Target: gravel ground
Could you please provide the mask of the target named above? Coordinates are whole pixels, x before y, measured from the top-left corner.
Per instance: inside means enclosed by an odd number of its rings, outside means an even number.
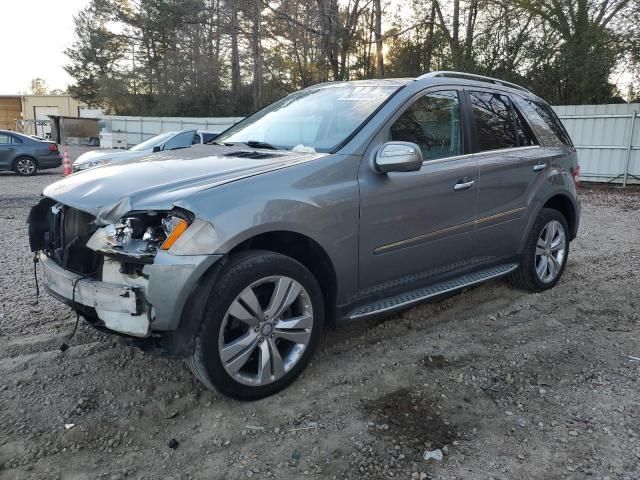
[[[82,323],[69,351],[58,350],[76,320],[69,309],[43,293],[35,305],[33,267],[28,249],[25,219],[41,188],[58,178],[55,170],[27,179],[0,173],[0,479],[242,479],[246,478],[427,479],[640,479],[640,272],[640,190],[582,189],[583,215],[579,238],[572,244],[568,266],[560,284],[551,291],[534,295],[515,290],[505,281],[495,281],[410,310],[383,321],[358,323],[328,331],[313,364],[292,387],[273,397],[255,403],[234,402],[201,388],[181,362],[147,356],[117,337],[99,333]],[[440,448],[444,451],[443,461],[421,459],[424,451]]]

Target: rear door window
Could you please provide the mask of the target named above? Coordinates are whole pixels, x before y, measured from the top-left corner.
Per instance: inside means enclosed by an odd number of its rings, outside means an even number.
[[[518,140],[516,135],[514,114],[508,96],[497,93],[472,91],[469,93],[476,124],[478,147],[478,151],[486,151],[513,148],[518,147]]]
[[[515,106],[513,106],[515,113],[516,131],[518,146],[532,146],[537,144],[535,137],[532,132],[521,113]]]
[[[5,134],[0,134],[0,144],[11,144],[12,142],[13,137],[10,136]]]
[[[191,146],[193,144],[195,132],[191,131],[187,131],[178,134],[166,142],[164,146],[164,150],[171,150],[179,148],[183,148]]]
[[[215,139],[218,135],[219,134],[211,133],[201,133],[203,139],[203,143],[207,143]]]

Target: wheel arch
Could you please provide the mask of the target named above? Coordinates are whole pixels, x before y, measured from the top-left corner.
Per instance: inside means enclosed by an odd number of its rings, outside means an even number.
[[[317,241],[306,235],[296,232],[284,230],[278,230],[259,234],[243,241],[231,249],[227,255],[232,255],[242,251],[256,249],[272,251],[292,258],[304,265],[314,276],[320,285],[323,294],[328,324],[334,324],[336,316],[335,312],[337,293],[337,275],[332,261],[326,251]]]
[[[248,250],[266,250],[286,255],[298,261],[310,270],[320,285],[325,303],[325,325],[335,325],[336,315],[337,277],[333,263],[324,248],[313,239],[303,234],[291,231],[278,230],[261,233],[244,240],[231,248],[220,260],[216,262],[203,273],[190,293],[181,314],[177,329],[164,332],[161,341],[161,346],[164,354],[171,357],[183,357],[189,354],[194,346],[193,341],[199,329],[206,304],[207,299],[214,287],[219,274],[233,255]]]
[[[560,193],[558,193],[546,200],[546,201],[540,208],[537,213],[543,208],[549,208],[554,209],[563,214],[568,224],[570,232],[570,240],[574,239],[577,233],[578,212],[576,207],[568,195]]]
[[[564,215],[567,221],[569,228],[569,241],[573,240],[576,236],[579,223],[579,208],[575,199],[566,193],[556,191],[546,197],[538,203],[530,216],[525,232],[521,239],[518,251],[518,253],[522,252],[526,243],[528,237],[537,217],[542,209],[547,208],[555,209]]]

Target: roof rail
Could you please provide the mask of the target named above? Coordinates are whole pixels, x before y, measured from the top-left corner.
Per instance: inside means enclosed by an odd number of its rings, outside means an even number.
[[[433,71],[422,75],[416,78],[416,80],[439,77],[460,78],[492,83],[509,87],[531,93],[530,91],[523,87],[513,83],[491,77],[463,72],[447,71]]]

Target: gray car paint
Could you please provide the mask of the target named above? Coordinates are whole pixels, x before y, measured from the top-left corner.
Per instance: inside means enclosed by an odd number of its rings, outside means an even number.
[[[515,149],[509,152],[487,152],[428,162],[417,172],[381,174],[373,170],[373,156],[385,140],[384,129],[415,95],[436,88],[485,87],[486,83],[450,78],[432,78],[415,81],[409,79],[365,82],[371,84],[396,84],[400,89],[366,124],[334,154],[319,154],[258,150],[278,157],[256,160],[227,155],[234,152],[256,150],[241,146],[225,147],[206,146],[156,154],[121,164],[101,167],[71,176],[45,189],[44,194],[65,204],[96,215],[100,225],[115,221],[131,210],[168,210],[176,206],[185,208],[214,227],[216,234],[209,253],[217,258],[224,255],[242,242],[261,233],[283,231],[298,233],[314,240],[327,254],[336,273],[338,307],[353,304],[369,294],[438,274],[449,273],[517,253],[535,216],[546,200],[557,193],[567,197],[580,213],[573,181],[567,171],[575,162],[575,152],[570,148]],[[537,157],[550,165],[531,184],[520,177]],[[491,173],[493,166],[517,161],[522,158],[524,166],[509,170],[503,186]],[[463,177],[473,177],[478,180],[471,190],[453,193],[452,186]],[[522,209],[501,220],[478,226],[477,220],[498,212]],[[485,249],[485,245],[498,231],[510,240]],[[411,239],[408,245],[376,254],[376,248]],[[499,91],[519,96],[519,91],[506,87],[495,87]],[[162,323],[162,328],[176,328],[178,318]],[[187,280],[191,286],[202,272],[198,270]],[[486,183],[482,177],[481,169],[487,172]]]
[[[48,147],[54,143],[47,140],[43,141],[24,135],[12,131],[0,130],[0,134],[4,134],[9,135],[22,141],[21,144],[11,143],[13,144],[0,144],[0,170],[13,170],[15,162],[19,157],[28,157],[36,160],[39,169],[44,169],[57,168],[63,163],[59,150],[51,151]]]

